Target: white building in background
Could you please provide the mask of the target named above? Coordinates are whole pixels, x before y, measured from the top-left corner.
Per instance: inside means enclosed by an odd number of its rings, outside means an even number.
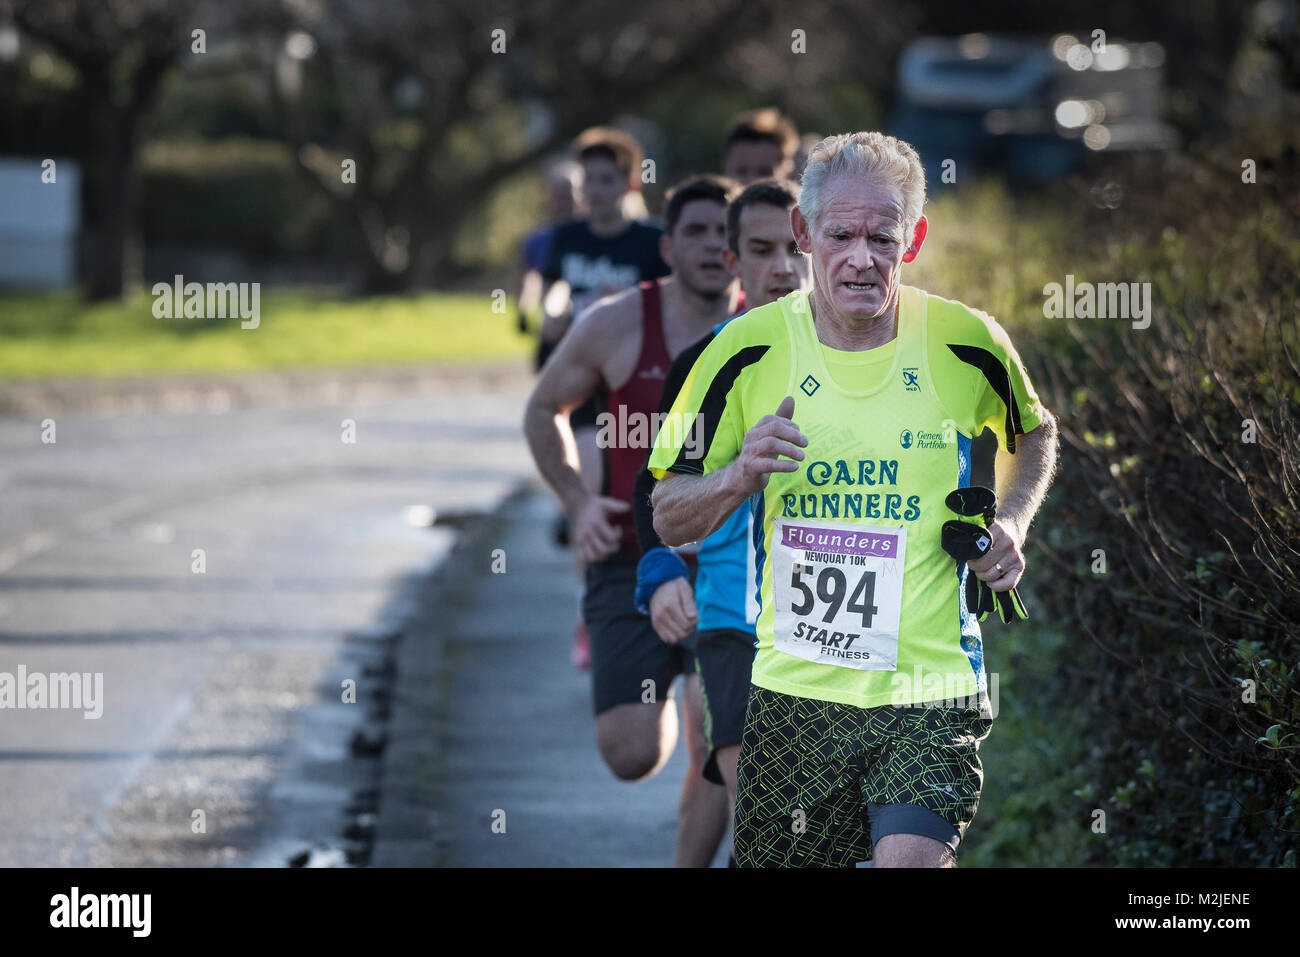
[[[54,182],[43,182],[42,160],[37,158],[0,157],[0,287],[44,287],[73,285],[77,280],[77,250],[80,227],[81,170],[73,160],[54,157]]]

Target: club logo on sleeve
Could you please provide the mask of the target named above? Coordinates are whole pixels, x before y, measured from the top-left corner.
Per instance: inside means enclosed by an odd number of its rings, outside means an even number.
[[[913,392],[920,392],[920,387],[918,378],[919,372],[918,367],[907,367],[902,370],[903,381],[906,391]]]

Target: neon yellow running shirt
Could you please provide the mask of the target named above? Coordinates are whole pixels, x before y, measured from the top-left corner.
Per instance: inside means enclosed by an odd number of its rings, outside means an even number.
[[[980,628],[964,605],[965,564],[959,566],[940,548],[942,522],[956,518],[943,503],[950,490],[970,484],[970,440],[991,427],[1003,448],[1014,451],[1015,436],[1038,427],[1040,402],[1006,333],[990,316],[907,285],[900,290],[898,336],[885,346],[860,352],[837,351],[818,342],[805,291],[790,294],[729,322],[697,360],[656,440],[648,466],[657,479],[669,472],[709,475],[737,458],[746,432],[790,395],[795,398],[794,422],[810,441],[798,471],[772,474],[765,490],[751,499],[755,517],[756,585],[761,606],[752,683],[781,693],[865,707],[967,697],[986,690]]]

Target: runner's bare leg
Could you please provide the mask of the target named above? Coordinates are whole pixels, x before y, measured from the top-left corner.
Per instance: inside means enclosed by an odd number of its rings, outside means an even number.
[[[688,760],[688,765],[680,799],[676,863],[677,867],[709,867],[725,834],[729,822],[727,789],[705,779],[702,774],[708,755],[704,732],[704,713],[701,681],[697,674],[685,674],[683,678],[682,704]]]
[[[926,836],[914,834],[890,834],[880,839],[874,846],[872,864],[873,868],[901,867],[924,868],[956,868],[956,859],[951,849],[947,844]]]
[[[638,782],[654,775],[668,762],[676,743],[678,732],[678,715],[670,697],[650,703],[630,703],[617,705],[599,714],[596,719],[596,736],[599,751],[607,766],[621,780]]]

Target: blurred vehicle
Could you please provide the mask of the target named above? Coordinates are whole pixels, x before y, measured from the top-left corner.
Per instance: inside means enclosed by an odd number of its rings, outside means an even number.
[[[894,134],[912,143],[920,152],[929,182],[942,187],[945,160],[953,160],[963,175],[977,169],[1002,169],[1011,181],[1053,180],[1077,168],[1090,151],[1163,150],[1177,146],[1176,132],[1162,121],[1164,49],[1159,43],[1090,42],[1065,34],[1050,38],[1019,38],[975,33],[957,37],[926,37],[907,45],[900,58],[897,104],[892,125]]]

